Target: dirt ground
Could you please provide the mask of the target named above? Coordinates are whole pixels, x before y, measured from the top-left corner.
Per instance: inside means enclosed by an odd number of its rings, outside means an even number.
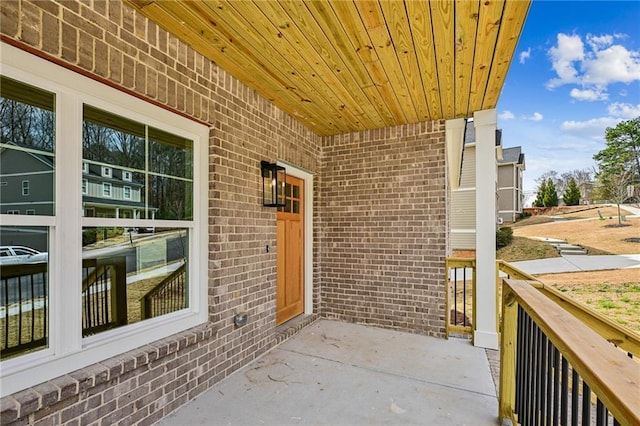
[[[618,223],[617,218],[601,220],[597,219],[587,220],[573,220],[553,222],[529,226],[514,228],[514,236],[529,237],[533,236],[563,239],[571,244],[577,244],[598,249],[611,254],[635,254],[640,253],[640,243],[627,242],[623,239],[640,236],[640,218],[629,218],[622,223],[630,226],[622,227],[610,227]]]

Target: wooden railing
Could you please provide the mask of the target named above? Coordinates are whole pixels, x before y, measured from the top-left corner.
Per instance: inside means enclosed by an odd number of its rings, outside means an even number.
[[[143,296],[140,300],[141,318],[146,319],[176,311],[187,307],[186,263],[182,263],[179,267]]]
[[[586,305],[580,303],[563,293],[554,288],[539,281],[533,276],[525,272],[518,269],[506,262],[499,260],[498,265],[499,270],[505,273],[508,279],[525,280],[549,299],[553,301],[563,309],[568,312],[588,326],[606,340],[623,350],[627,352],[629,357],[640,357],[640,335],[614,321]]]
[[[126,256],[116,256],[104,258],[83,260],[82,307],[82,322],[83,336],[91,335],[104,330],[127,324],[126,264]]]
[[[473,326],[476,322],[475,311],[475,300],[476,276],[475,259],[457,258],[446,258],[446,276],[447,288],[446,311],[447,315],[446,326],[446,335],[448,338],[451,334],[458,335],[473,335]]]
[[[640,369],[638,362],[640,358],[640,335],[626,328],[550,286],[544,284],[531,275],[499,259],[496,264],[496,282],[498,299],[496,317],[499,325],[501,346],[500,387],[500,417],[509,419],[516,424],[592,424],[601,425],[616,424],[640,425]],[[475,261],[471,259],[447,259],[447,334],[472,334],[475,321],[470,324],[457,324],[459,316],[450,312],[460,312],[460,293],[472,294],[473,301],[465,304],[468,313],[475,319]]]
[[[502,308],[499,416],[501,420],[509,419],[516,424],[587,424],[608,425],[611,421],[615,424],[640,425],[640,369],[637,363],[603,339],[601,335],[557,304],[550,301],[535,282],[510,279],[504,279],[502,287]]]

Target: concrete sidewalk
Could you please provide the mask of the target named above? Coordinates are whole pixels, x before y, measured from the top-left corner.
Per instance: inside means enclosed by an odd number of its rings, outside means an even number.
[[[634,268],[640,268],[640,254],[632,254],[628,255],[598,255],[594,256],[584,255],[575,255],[552,258],[523,261],[511,262],[509,263],[519,269],[530,274],[539,274],[604,270]],[[638,273],[640,278],[640,269]]]
[[[627,215],[627,217],[640,217],[640,208],[626,204],[625,205],[621,205],[621,208],[627,210],[627,212],[631,213],[631,216]]]
[[[485,350],[473,347],[468,340],[446,340],[328,320],[319,320],[265,355],[227,378],[159,423],[164,425],[337,425],[406,424],[435,425],[497,425],[497,398]]]

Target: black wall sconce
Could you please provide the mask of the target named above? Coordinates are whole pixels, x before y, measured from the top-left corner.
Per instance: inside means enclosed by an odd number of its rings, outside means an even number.
[[[284,189],[286,177],[286,171],[285,167],[279,166],[275,163],[270,163],[266,161],[261,161],[262,186],[263,194],[263,206],[270,207],[281,207],[285,206],[285,200]]]

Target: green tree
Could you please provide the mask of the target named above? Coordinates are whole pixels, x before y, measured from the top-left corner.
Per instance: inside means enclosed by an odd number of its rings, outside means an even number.
[[[567,186],[564,191],[562,196],[564,204],[568,206],[574,206],[579,204],[580,200],[580,191],[576,182],[574,178],[570,178]]]
[[[547,184],[546,180],[543,180],[539,185],[539,186],[536,198],[532,205],[535,207],[544,207],[544,196],[546,192],[546,188]]]
[[[594,159],[598,164],[598,177],[606,180],[608,175],[616,175],[626,171],[630,171],[630,178],[632,182],[640,182],[640,117],[637,118],[620,122],[615,128],[607,128],[605,132],[606,146],[603,150],[594,155]]]
[[[554,182],[550,179],[547,180],[546,188],[545,192],[543,196],[543,206],[548,207],[558,206],[558,196],[556,188]]]

